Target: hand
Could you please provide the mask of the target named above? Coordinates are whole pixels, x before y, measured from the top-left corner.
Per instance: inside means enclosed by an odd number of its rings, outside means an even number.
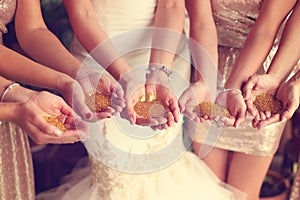
[[[179,105],[181,113],[185,114],[186,116],[197,123],[202,122],[202,123],[209,118],[208,116],[204,116],[200,117],[197,113],[195,107],[196,106],[200,103],[204,101],[211,101],[209,91],[205,83],[201,81],[197,81],[199,82],[192,83],[183,93],[179,99]]]
[[[279,88],[276,94],[277,98],[281,100],[282,101],[284,110],[283,110],[280,115],[279,113],[271,116],[269,116],[264,120],[260,121],[256,123],[256,127],[261,128],[274,123],[290,119],[299,106],[300,88],[300,83],[295,81],[289,81],[287,82],[282,84]]]
[[[225,124],[225,125],[230,126],[238,127],[240,123],[244,122],[246,117],[246,110],[247,108],[241,92],[238,90],[232,89],[234,90],[229,90],[219,93],[219,94],[216,99],[216,103],[220,104],[228,109],[232,117],[225,117],[225,119],[222,119]]]
[[[126,74],[120,79],[120,83],[123,89],[124,93],[124,97],[126,104],[126,106],[121,113],[121,117],[128,120],[131,124],[136,124],[137,122],[137,115],[134,109],[135,104],[139,101],[141,97],[145,96],[145,90],[144,83],[140,80],[139,80],[135,74],[131,72]],[[150,122],[140,122],[140,125],[146,125]]]
[[[124,94],[122,89],[120,85],[113,78],[106,74],[102,71],[86,67],[82,67],[78,72],[77,79],[81,87],[80,89],[77,85],[77,90],[84,90],[81,92],[79,91],[80,96],[76,94],[74,95],[79,97],[77,103],[82,110],[87,109],[82,106],[87,95],[92,91],[96,91],[97,90],[107,95],[111,96],[111,104],[112,105],[100,112],[94,113],[89,112],[88,116],[86,118],[87,120],[91,120],[93,121],[105,118],[109,118],[117,112],[121,112],[125,105]],[[101,85],[99,83],[101,79]]]
[[[167,112],[165,118],[163,117],[157,119],[158,124],[152,126],[152,129],[167,129],[168,127],[172,127],[177,121],[178,123],[180,110],[179,109],[178,100],[175,94],[173,93],[172,88],[165,73],[160,70],[155,70],[146,76],[146,84],[145,88],[146,90],[146,94],[151,94],[155,96],[159,99],[160,99],[163,105],[170,112]],[[166,117],[167,121],[165,122],[164,123]]]
[[[259,112],[256,108],[253,103],[255,100],[256,95],[264,93],[274,94],[276,91],[280,83],[280,80],[271,75],[267,74],[263,74],[265,75],[255,75],[250,77],[246,84],[245,84],[243,89],[244,93],[244,98],[246,102],[248,111],[254,118],[253,123],[253,127],[258,128],[265,126],[276,119],[279,119],[280,114],[270,115],[272,114],[268,111],[264,112]]]
[[[16,108],[14,114],[13,122],[19,125],[37,144],[54,143],[73,143],[85,138],[87,134],[87,127],[80,119],[70,107],[59,97],[48,92],[35,92],[26,102],[18,103]],[[58,116],[65,116],[64,124],[67,129],[66,131],[62,131],[57,127],[49,123],[44,119],[43,115]]]

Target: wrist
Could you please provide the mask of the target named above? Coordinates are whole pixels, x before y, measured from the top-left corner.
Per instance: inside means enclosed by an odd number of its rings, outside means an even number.
[[[157,82],[155,81],[164,82],[169,82],[173,77],[173,73],[170,69],[170,68],[164,65],[158,65],[150,64],[146,72],[146,77],[147,81],[152,81]]]
[[[24,104],[19,102],[17,103],[8,103],[9,105],[10,111],[8,115],[8,119],[6,120],[11,121],[15,123],[17,122],[16,117],[20,116],[21,114],[20,109],[21,111],[21,106]]]
[[[2,95],[1,100],[3,102],[26,102],[31,96],[36,91],[30,90],[28,89],[23,87],[18,84],[14,83],[10,83],[12,84],[8,85]]]
[[[54,89],[63,94],[71,88],[72,88],[75,82],[75,79],[74,79],[69,76],[65,74],[62,75],[58,77],[57,77],[56,81],[57,85],[56,83],[56,88],[54,88]]]

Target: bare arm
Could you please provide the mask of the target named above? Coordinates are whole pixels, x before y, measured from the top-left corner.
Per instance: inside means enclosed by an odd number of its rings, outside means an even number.
[[[300,2],[298,1],[295,6],[292,13],[289,18],[283,31],[279,46],[275,56],[272,61],[267,73],[278,78],[280,82],[284,81],[286,79],[293,68],[297,63],[300,57],[300,37],[299,39],[300,32],[300,28],[299,24],[300,18]]]
[[[272,47],[273,43],[279,27],[289,12],[293,7],[296,1],[292,0],[286,1],[284,2],[280,0],[274,0],[272,1],[264,1],[258,18],[248,35],[244,45],[236,62],[228,80],[225,86],[227,88],[234,88],[241,89],[244,82],[246,82],[251,75],[255,74],[264,61],[269,52]]]
[[[166,66],[171,67],[172,65],[176,50],[183,30],[185,15],[185,4],[183,0],[157,0],[157,9],[155,14],[154,27],[159,28],[154,30],[150,62],[151,63],[161,64]]]
[[[64,5],[66,9],[74,32],[77,37],[87,52],[89,52],[97,62],[107,69],[108,72],[117,80],[130,70],[129,66],[123,58],[116,59],[116,56],[118,56],[118,53],[114,47],[109,41],[109,38],[100,25],[97,19],[90,0],[80,1],[67,0],[63,0]],[[102,44],[102,46],[99,45]]]
[[[15,18],[16,35],[21,46],[31,57],[40,63],[59,71],[67,74],[74,78],[75,78],[81,63],[74,57],[69,52],[58,39],[55,35],[50,32],[46,26],[43,19],[40,6],[40,0],[33,0],[29,1],[23,0],[19,0],[17,6]]]
[[[29,59],[9,49],[2,45],[0,45],[0,74],[6,78],[12,80],[28,84],[45,88],[53,89],[62,92],[67,86],[67,85],[73,82],[72,78],[64,74],[48,68]]]

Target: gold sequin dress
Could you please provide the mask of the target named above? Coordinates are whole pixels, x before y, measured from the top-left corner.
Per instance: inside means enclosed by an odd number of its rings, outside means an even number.
[[[27,136],[19,127],[14,124],[10,122],[0,122],[0,200],[32,200],[35,198],[34,187],[34,182],[32,160]],[[14,16],[16,5],[16,0],[0,0],[0,46],[2,43],[2,34],[7,33],[6,24],[10,22]]]
[[[252,128],[251,122],[252,118],[248,113],[247,120],[237,128],[227,127],[229,128],[219,128],[214,124],[207,122],[204,125],[200,124],[196,124],[190,121],[187,121],[186,130],[190,136],[198,142],[203,143],[220,148],[254,155],[267,156],[273,155],[277,150],[279,143],[285,125],[284,121],[270,125],[259,130]],[[254,23],[259,13],[262,4],[262,0],[212,0],[213,13],[218,33],[219,69],[224,84],[228,77],[250,29]],[[275,40],[274,47],[261,67],[258,73],[262,73],[266,71],[276,50],[278,40]],[[200,153],[204,156],[207,152],[204,151]]]
[[[202,160],[184,148],[182,136],[182,119],[173,127],[163,131],[153,132],[150,128],[130,125],[128,121],[117,116],[111,119],[106,119],[90,125],[90,138],[83,142],[89,153],[90,169],[84,168],[74,172],[66,183],[50,192],[39,195],[37,200],[56,199],[72,200],[76,199],[89,200],[152,200],[213,199],[223,200],[236,199],[244,199],[244,194],[220,181]],[[133,71],[138,74],[137,79],[145,76],[146,68],[149,58],[149,48],[151,43],[150,30],[143,31],[142,29],[153,25],[156,0],[112,0],[108,1],[102,0],[91,0],[98,17],[99,22],[118,49],[127,53],[122,54],[131,66],[135,67]],[[173,87],[181,89],[175,92],[177,96],[188,86],[190,66],[189,61],[189,54],[186,61],[182,56],[176,56],[173,68],[175,81],[170,81]],[[96,65],[83,49],[76,37],[72,45],[72,52],[90,66]],[[186,42],[178,50],[183,54],[187,47]],[[141,44],[143,48],[138,48]]]

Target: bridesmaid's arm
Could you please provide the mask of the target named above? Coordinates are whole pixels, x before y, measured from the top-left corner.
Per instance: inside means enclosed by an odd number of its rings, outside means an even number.
[[[15,18],[15,22],[16,32],[17,38],[21,46],[32,58],[41,63],[58,71],[65,73],[74,78],[76,78],[77,72],[81,65],[81,63],[68,51],[54,34],[48,30],[42,17],[40,1],[38,0],[33,0],[29,1],[23,0],[19,0],[17,6]]]
[[[291,71],[300,59],[300,28],[299,24],[300,18],[300,3],[298,0],[283,30],[279,45],[278,50],[272,61],[267,73],[277,78],[281,82],[285,81]]]
[[[263,1],[263,4],[259,16],[257,20],[251,29],[248,35],[244,45],[228,79],[225,86],[227,88],[232,88],[241,89],[242,85],[247,81],[250,76],[256,73],[256,72],[263,63],[272,47],[275,38],[278,30],[283,21],[291,10],[295,4],[296,0],[290,0],[284,2],[280,0],[274,0],[272,1]]]
[[[67,75],[51,69],[35,62],[25,57],[20,54],[9,49],[2,45],[0,45],[0,74],[8,79],[13,80],[31,85],[52,89],[58,91],[62,93],[71,87],[70,87],[74,81],[72,78]]]
[[[100,25],[96,16],[92,5],[90,0],[79,1],[69,0],[63,0],[64,5],[68,14],[73,30],[76,36],[87,52],[89,52],[97,62],[107,69],[108,72],[117,80],[118,80],[131,69],[124,59],[121,58],[117,59],[115,58],[119,57],[117,52],[112,44],[110,43],[109,38]],[[106,60],[111,57],[114,60]]]

